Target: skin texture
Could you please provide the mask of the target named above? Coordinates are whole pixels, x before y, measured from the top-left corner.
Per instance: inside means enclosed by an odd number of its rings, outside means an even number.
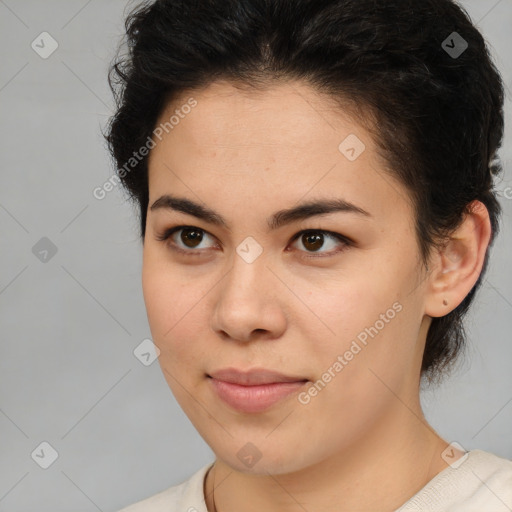
[[[151,151],[149,159],[149,206],[165,193],[187,198],[213,209],[225,218],[230,230],[180,212],[149,207],[143,253],[143,293],[153,340],[161,352],[159,362],[167,382],[181,407],[217,456],[205,482],[208,510],[213,511],[212,493],[214,477],[216,511],[341,511],[390,511],[399,507],[448,465],[441,455],[448,444],[426,422],[419,401],[420,366],[430,317],[443,316],[456,307],[469,292],[480,274],[491,230],[487,210],[478,201],[445,251],[433,254],[428,274],[420,264],[412,207],[405,189],[383,171],[385,166],[367,130],[304,83],[276,84],[263,93],[240,91],[227,82],[217,82],[204,89],[187,92],[168,105],[158,122],[166,121],[191,95],[198,103]],[[401,308],[308,404],[301,404],[296,393],[259,414],[235,411],[217,397],[206,374],[222,368],[265,368],[317,382],[364,329],[372,326],[397,302]],[[277,211],[317,198],[345,199],[368,211],[371,217],[339,212],[314,217],[268,231],[267,219]],[[186,246],[180,230],[164,242],[156,239],[165,229],[181,225],[202,229],[203,241]],[[326,235],[317,252],[299,232],[306,229],[333,231],[354,241],[348,246]],[[350,162],[337,147],[351,133],[366,144],[362,155]],[[235,250],[250,235],[264,250],[252,263],[247,263]],[[250,441],[262,457],[250,468],[236,454]],[[193,256],[172,251],[172,246],[200,254]]]

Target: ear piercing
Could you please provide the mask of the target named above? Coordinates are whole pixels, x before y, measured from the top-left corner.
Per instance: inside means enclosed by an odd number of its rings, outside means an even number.
[[[445,299],[443,299],[443,305],[446,305],[444,306],[448,305],[448,301]]]

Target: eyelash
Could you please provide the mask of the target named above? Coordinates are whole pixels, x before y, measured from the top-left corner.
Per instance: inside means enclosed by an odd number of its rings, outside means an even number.
[[[300,257],[304,259],[310,259],[327,257],[331,257],[344,251],[353,245],[353,241],[335,232],[319,229],[307,229],[299,232],[291,239],[291,243],[295,242],[301,235],[308,234],[321,234],[338,240],[343,244],[341,249],[327,253],[319,253],[319,255],[313,255],[315,254]],[[196,230],[206,234],[214,238],[211,234],[204,230],[195,226],[181,225],[166,229],[163,233],[156,235],[156,240],[163,242],[168,240],[173,234],[181,230],[186,229]],[[193,250],[187,250],[177,247],[175,243],[167,243],[168,247],[173,251],[190,256],[200,256],[204,250],[195,251]]]

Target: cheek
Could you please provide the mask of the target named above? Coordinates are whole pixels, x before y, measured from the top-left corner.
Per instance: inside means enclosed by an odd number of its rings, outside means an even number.
[[[416,344],[418,311],[407,279],[399,271],[388,266],[386,272],[379,270],[368,272],[350,273],[338,282],[323,283],[322,290],[313,291],[307,295],[307,304],[311,311],[315,312],[319,320],[309,323],[307,338],[318,340],[315,344],[315,354],[318,363],[316,369],[323,373],[333,366],[341,355],[343,359],[343,370],[336,364],[337,374],[346,376],[338,379],[338,382],[347,378],[351,387],[361,380],[375,379],[368,368],[398,377],[411,362]]]
[[[192,282],[185,276],[174,269],[146,258],[143,265],[142,276],[142,283],[143,293],[147,315],[154,343],[161,350],[160,362],[165,364],[165,368],[172,368],[175,361],[179,360],[181,368],[197,365],[198,355],[198,348],[194,341],[199,338],[197,331],[200,326],[204,326],[204,297],[208,290],[208,286],[199,286],[199,282]]]
[[[352,338],[379,319],[379,315],[391,307],[397,296],[385,281],[379,282],[369,273],[355,272],[347,273],[341,280],[333,279],[327,281],[323,280],[321,287],[310,292],[307,296],[307,305],[312,312],[316,314],[318,321],[314,323],[316,327],[320,327],[325,335],[325,346],[330,346],[337,350],[343,349],[347,340]]]
[[[160,340],[168,329],[172,326],[172,317],[176,311],[172,307],[175,290],[171,281],[161,270],[159,266],[155,264],[145,254],[142,272],[142,287],[145,305],[149,323],[154,338]]]

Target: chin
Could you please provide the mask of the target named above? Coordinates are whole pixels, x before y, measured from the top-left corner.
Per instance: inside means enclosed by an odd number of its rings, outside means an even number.
[[[215,451],[216,456],[232,469],[241,473],[257,475],[280,475],[298,472],[307,468],[321,461],[322,457],[320,453],[306,453],[302,450],[299,454],[293,446],[284,446],[281,441],[278,446],[274,446],[263,438],[260,442],[240,442],[231,440],[228,446],[223,447]],[[312,445],[308,446],[314,451]],[[240,446],[240,448],[233,448]]]

